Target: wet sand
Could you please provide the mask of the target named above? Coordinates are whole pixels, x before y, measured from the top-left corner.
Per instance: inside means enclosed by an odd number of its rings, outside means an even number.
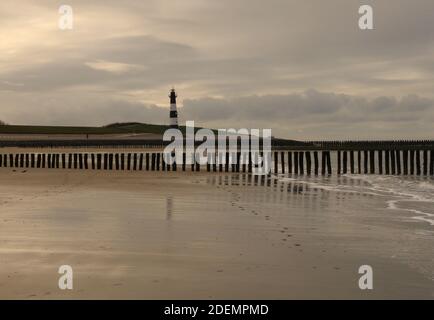
[[[297,299],[306,298],[323,299],[434,298],[432,234],[432,226],[406,220],[405,215],[393,214],[375,196],[350,194],[311,188],[302,184],[271,179],[257,181],[249,175],[231,174],[85,171],[0,168],[0,298],[5,299],[225,299]],[[374,268],[374,290],[363,291],[358,288],[359,266],[367,264]],[[58,267],[70,264],[74,271],[74,289],[62,291],[58,287]]]

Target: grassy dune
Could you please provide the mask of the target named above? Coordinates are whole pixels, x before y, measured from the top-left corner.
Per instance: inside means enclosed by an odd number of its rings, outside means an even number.
[[[170,126],[138,123],[118,123],[100,127],[70,126],[42,126],[20,125],[0,125],[0,133],[19,134],[110,134],[133,133],[151,133],[162,134]]]

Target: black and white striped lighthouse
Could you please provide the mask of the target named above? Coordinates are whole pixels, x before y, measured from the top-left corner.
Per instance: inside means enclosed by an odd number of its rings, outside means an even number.
[[[170,93],[169,98],[170,96],[170,127],[173,128],[178,128],[178,116],[177,111],[176,100],[177,96],[174,88],[173,88]]]

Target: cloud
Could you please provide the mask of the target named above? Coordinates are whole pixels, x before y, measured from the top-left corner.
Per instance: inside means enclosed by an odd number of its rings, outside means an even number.
[[[434,119],[434,100],[413,95],[409,95],[399,99],[392,97],[378,97],[374,99],[368,99],[358,96],[321,92],[314,90],[308,90],[302,93],[283,95],[249,96],[230,99],[216,99],[210,98],[191,100],[184,100],[184,106],[180,112],[184,118],[194,120],[202,126],[214,127],[220,125],[225,125],[221,128],[232,127],[269,128],[273,129],[275,135],[288,138],[307,139],[342,139],[409,138],[430,138],[434,133],[432,123]]]
[[[90,62],[86,62],[85,65],[93,69],[118,74],[126,73],[133,70],[137,70],[138,69],[143,70],[142,66],[137,65],[107,61],[103,60],[98,60],[96,61]]]

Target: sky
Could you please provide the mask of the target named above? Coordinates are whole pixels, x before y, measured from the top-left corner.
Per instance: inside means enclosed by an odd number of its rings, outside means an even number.
[[[180,124],[193,119],[197,126],[216,128],[272,128],[274,136],[301,140],[345,139],[434,139],[434,0],[196,0],[92,0],[65,0],[61,2],[48,0],[2,0],[0,4],[0,120],[12,124],[71,125],[103,125],[113,122],[132,121],[163,124],[169,124],[169,92],[173,85],[177,89]],[[374,16],[374,30],[360,30],[358,8],[365,4],[372,5]],[[63,4],[73,8],[73,30],[61,30],[58,25],[60,16],[58,9]]]

